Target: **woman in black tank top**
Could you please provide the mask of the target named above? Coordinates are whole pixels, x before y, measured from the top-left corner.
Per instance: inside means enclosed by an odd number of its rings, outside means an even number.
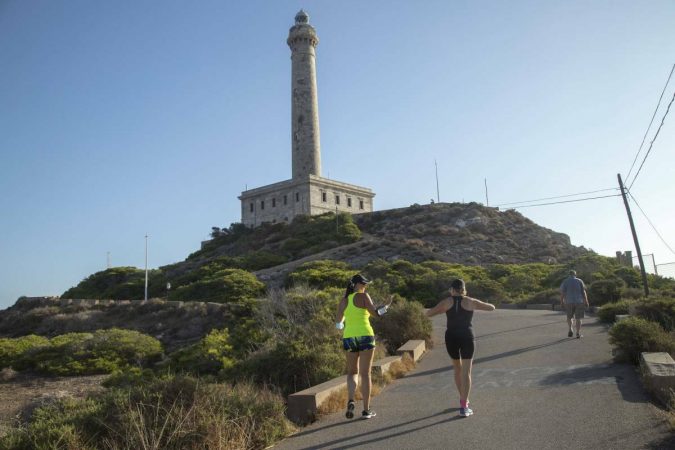
[[[450,297],[443,299],[433,308],[429,309],[426,314],[428,318],[438,314],[445,313],[447,318],[447,328],[445,334],[445,342],[447,351],[453,363],[454,378],[460,397],[460,416],[467,417],[474,413],[468,405],[471,386],[471,370],[475,347],[472,326],[473,311],[477,310],[490,311],[495,309],[494,305],[466,296],[465,282],[459,278],[451,282]]]

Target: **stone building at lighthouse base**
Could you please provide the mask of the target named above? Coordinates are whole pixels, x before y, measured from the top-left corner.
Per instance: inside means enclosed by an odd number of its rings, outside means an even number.
[[[297,215],[316,215],[328,212],[346,212],[355,214],[373,211],[373,198],[375,194],[367,188],[309,174],[306,179],[292,179],[245,191],[240,194],[242,223],[249,227],[255,227],[264,223],[291,222]]]

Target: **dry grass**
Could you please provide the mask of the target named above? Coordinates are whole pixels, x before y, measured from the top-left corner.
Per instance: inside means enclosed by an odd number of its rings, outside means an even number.
[[[670,390],[669,401],[667,407],[667,419],[672,431],[675,432],[675,391]]]
[[[405,354],[401,361],[397,361],[391,364],[388,371],[382,376],[373,374],[372,379],[371,398],[377,396],[382,391],[385,386],[394,380],[402,377],[416,366],[416,364],[409,355]],[[347,388],[343,388],[332,393],[318,408],[317,415],[325,415],[340,411],[345,408],[348,400],[348,393]],[[362,398],[359,386],[356,390],[355,400],[360,401]]]

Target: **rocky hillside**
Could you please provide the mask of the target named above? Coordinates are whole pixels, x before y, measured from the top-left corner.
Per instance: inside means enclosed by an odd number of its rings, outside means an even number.
[[[402,257],[415,262],[425,258],[465,264],[518,263],[542,262],[547,263],[565,263],[588,252],[585,248],[572,246],[568,236],[540,226],[513,210],[501,211],[474,203],[463,204],[455,203],[451,204],[442,203],[422,206],[416,205],[410,207],[354,216],[355,222],[363,232],[376,237],[379,244],[386,247],[386,242],[395,244]],[[390,251],[383,251],[381,257],[396,256]]]
[[[388,260],[405,259],[414,262],[433,260],[471,265],[544,262],[549,263],[565,263],[590,252],[583,247],[572,246],[568,236],[540,226],[514,210],[501,211],[474,203],[440,203],[428,205],[414,205],[410,207],[355,215],[354,222],[361,229],[362,238],[357,242],[337,247],[280,265],[255,272],[258,278],[270,285],[278,286],[287,273],[302,263],[318,259],[332,259],[344,261],[355,267],[360,267],[377,258]]]

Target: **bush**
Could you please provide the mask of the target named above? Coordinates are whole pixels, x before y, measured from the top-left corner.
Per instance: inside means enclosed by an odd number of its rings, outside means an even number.
[[[624,315],[629,313],[629,305],[635,302],[626,300],[622,300],[614,303],[607,303],[603,305],[598,309],[597,314],[600,320],[607,323],[613,323],[616,319],[616,315]]]
[[[345,262],[329,260],[319,260],[302,264],[302,265],[288,275],[285,284],[288,287],[292,286],[305,285],[318,289],[324,289],[330,287],[335,287],[344,288],[349,280],[356,272]]]
[[[345,361],[344,353],[341,347],[339,338],[335,335],[332,339],[320,338],[320,340],[295,338],[285,339],[275,342],[271,348],[259,351],[241,364],[239,374],[251,379],[259,384],[272,385],[278,388],[284,396],[310,387],[332,379],[344,373]]]
[[[657,298],[651,297],[641,301],[636,304],[636,314],[641,317],[658,323],[667,331],[671,331],[675,330],[675,299],[671,298]]]
[[[421,340],[425,340],[428,349],[431,347],[433,342],[431,337],[432,329],[431,321],[425,316],[423,306],[417,302],[407,300],[400,297],[396,296],[387,314],[382,317],[374,318],[371,320],[376,336],[383,340],[389,354],[395,354],[397,349],[409,340],[414,339]]]
[[[525,299],[525,301],[518,303],[533,304],[551,304],[553,303],[558,304],[560,301],[560,291],[557,289],[546,289],[548,290],[540,291],[534,294]]]
[[[61,296],[62,298],[73,299],[144,299],[145,271],[134,267],[114,267],[109,269],[92,274],[76,286],[65,291]],[[149,295],[154,297],[165,293],[166,278],[161,270],[148,270],[149,280]]]
[[[589,303],[599,306],[606,303],[615,302],[619,300],[621,296],[621,292],[624,285],[623,281],[618,278],[611,278],[609,279],[605,279],[592,282],[589,288]]]
[[[303,287],[298,287],[285,291],[274,291],[269,293],[259,312],[258,325],[269,333],[269,340],[259,349],[237,367],[238,378],[249,378],[258,383],[275,385],[286,395],[326,381],[343,373],[345,365],[343,351],[340,344],[340,332],[334,328],[334,315],[338,300],[342,294],[340,289],[336,288],[319,291]]]
[[[622,351],[618,359],[628,361],[634,364],[639,364],[640,352],[665,352],[670,353],[672,357],[675,353],[675,341],[674,336],[668,334],[658,323],[649,321],[638,317],[630,317],[619,322],[615,323],[609,331],[610,339],[610,343]]]
[[[261,295],[265,289],[265,285],[256,278],[252,273],[239,269],[233,269],[229,268],[217,271],[206,276],[196,281],[178,288],[171,294],[173,300],[207,301],[224,303],[237,302],[255,298]]]
[[[233,356],[233,347],[231,344],[230,336],[227,328],[220,330],[213,330],[198,343],[187,347],[182,348],[171,355],[171,366],[173,370],[202,375],[209,374],[217,375],[232,368],[235,363]]]
[[[109,330],[99,330],[93,333],[69,333],[52,338],[47,345],[40,345],[28,348],[15,359],[16,368],[20,370],[33,370],[41,373],[55,375],[81,375],[107,373],[133,366],[141,366],[150,364],[159,359],[162,354],[162,348],[160,342],[154,338],[132,330],[111,329]]]
[[[498,305],[503,301],[508,301],[506,292],[500,283],[489,279],[481,279],[471,283],[470,290],[471,288],[470,296],[477,298],[484,301]]]
[[[30,424],[14,430],[0,440],[0,447],[9,449],[60,448],[79,449],[92,448],[92,444],[105,444],[105,448],[118,448],[139,449],[143,448],[180,449],[229,449],[233,448],[262,449],[267,448],[290,433],[292,426],[285,418],[283,400],[266,389],[255,388],[245,383],[234,386],[219,384],[200,383],[197,379],[186,377],[170,377],[166,379],[156,379],[124,389],[111,389],[102,396],[83,400],[65,399],[37,409]]]
[[[618,278],[622,280],[628,288],[637,288],[641,287],[642,283],[640,272],[634,268],[630,267],[620,267],[613,271],[613,275]]]
[[[0,338],[0,368],[10,367],[15,368],[22,355],[28,351],[36,348],[45,347],[50,345],[49,339],[41,336],[33,335],[29,335],[17,338]]]

